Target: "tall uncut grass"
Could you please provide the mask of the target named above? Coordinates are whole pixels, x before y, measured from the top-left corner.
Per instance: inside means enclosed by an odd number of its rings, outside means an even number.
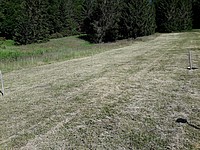
[[[36,44],[24,45],[18,46],[14,44],[14,41],[10,40],[1,40],[0,43],[0,70],[7,72],[14,70],[18,70],[18,69],[30,67],[52,63],[56,61],[61,61],[84,57],[89,56],[108,50],[115,48],[122,47],[127,45],[131,43],[126,40],[120,41],[114,43],[98,44],[93,44],[80,38],[78,37],[80,36],[70,36],[72,37],[67,37],[56,39],[52,39],[49,41],[45,43]]]

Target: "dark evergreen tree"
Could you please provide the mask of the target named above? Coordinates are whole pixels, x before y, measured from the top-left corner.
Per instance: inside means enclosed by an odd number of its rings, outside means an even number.
[[[98,43],[104,42],[107,41],[113,41],[117,39],[118,38],[119,20],[120,22],[121,12],[120,6],[121,6],[120,0],[92,0],[88,2],[86,0],[85,5],[85,14],[87,15],[84,20],[86,32],[89,36],[92,41]]]
[[[1,0],[0,5],[0,35],[9,39],[13,39],[17,41],[17,43],[25,44],[42,41],[48,38],[48,35],[51,34],[57,33],[62,36],[66,36],[70,35],[79,34],[81,31],[81,26],[83,21],[82,12],[82,4],[83,0],[31,0],[14,0],[10,1],[6,0]]]
[[[92,21],[92,16],[94,12],[96,3],[96,0],[84,0],[83,3],[82,7],[83,19],[83,23],[81,27],[83,32],[88,33],[91,31],[92,26],[90,24]]]
[[[63,0],[61,1],[60,10],[60,19],[62,23],[63,27],[62,33],[65,37],[66,36],[72,35],[79,34],[80,29],[78,19],[80,14],[78,8],[79,10],[79,4],[77,0]]]
[[[20,16],[18,16],[17,21],[18,25],[17,25],[15,30],[14,40],[19,44],[28,44],[36,42],[41,42],[47,40],[49,35],[47,17],[47,9],[48,5],[47,1],[43,0],[25,0],[23,3]]]
[[[156,24],[155,19],[155,8],[154,3],[153,3],[148,0],[126,0],[124,4],[123,15],[122,15],[120,31],[121,31],[122,37],[127,38],[137,38],[135,37],[140,36],[149,35],[155,33]]]
[[[193,3],[193,27],[196,28],[200,29],[200,0],[194,0]]]
[[[62,23],[60,19],[60,10],[61,0],[49,0],[49,6],[47,12],[48,10],[48,16],[49,30],[50,34],[58,33],[62,31]]]
[[[192,1],[190,0],[157,0],[156,7],[156,17],[158,29],[159,32],[170,32],[186,30],[190,30],[192,27]]]
[[[62,36],[66,36],[70,35],[79,34],[80,30],[81,30],[80,27],[82,22],[81,15],[81,11],[82,1],[80,0],[49,0],[50,6],[48,10],[49,18],[49,24],[50,34],[58,33],[62,35]]]
[[[192,28],[192,20],[195,28],[200,28],[200,24],[199,20],[200,16],[200,0],[156,0],[156,14],[155,11],[155,0],[8,0],[0,0],[0,36],[5,37],[8,39],[14,39],[19,44],[26,44],[48,40],[49,36],[62,37],[77,34],[83,32],[88,34],[91,41],[98,43],[102,42],[113,41],[117,39],[128,38],[135,38],[139,36],[154,34],[156,26],[155,21],[158,27],[157,30],[161,32],[170,32],[188,30]],[[192,16],[192,10],[193,12],[193,19]]]
[[[8,39],[12,39],[14,34],[14,29],[15,29],[17,25],[16,19],[20,14],[21,16],[19,9],[20,11],[20,5],[22,1],[23,0],[14,0],[10,1],[6,0],[1,0],[0,3],[0,36],[4,37]]]

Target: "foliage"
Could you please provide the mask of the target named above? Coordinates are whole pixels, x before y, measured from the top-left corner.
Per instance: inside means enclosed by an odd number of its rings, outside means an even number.
[[[15,30],[14,39],[17,43],[22,44],[28,44],[37,42],[41,42],[47,39],[48,39],[48,33],[47,14],[47,10],[48,2],[45,0],[40,1],[36,0],[25,0],[22,5],[21,14],[23,15],[18,16],[17,21],[18,24]]]
[[[81,4],[82,4],[80,0],[74,0],[76,1],[70,0],[49,0],[49,6],[48,10],[49,18],[49,28],[50,34],[59,33],[63,35],[63,36],[67,36],[77,34],[80,32],[81,16]]]
[[[94,0],[89,2],[85,1],[85,8],[86,6],[85,13],[87,16],[86,15],[84,21],[86,29],[85,31],[89,36],[92,41],[96,43],[99,43],[107,41],[112,41],[116,39],[117,39],[118,34],[119,22],[121,14],[120,9],[120,0]]]
[[[199,28],[200,26],[199,20],[200,0],[126,0],[42,0],[0,0],[0,37],[4,37],[8,39],[16,40],[16,44],[25,44],[36,43],[46,41],[50,38],[56,38],[85,33],[88,34],[90,41],[97,43],[113,41],[125,38],[135,38],[139,36],[150,35],[155,33],[156,27],[158,32],[173,32],[186,30],[190,30],[192,27],[192,22],[194,28]]]
[[[51,0],[11,0],[13,1],[2,0],[0,4],[0,36],[9,39],[14,39],[17,44],[28,44],[38,42],[46,41],[50,37],[49,35],[57,33],[62,34],[62,36],[67,36],[77,34],[79,34],[81,30],[81,25],[82,21],[81,16],[81,12],[82,0]]]
[[[135,38],[138,36],[142,36],[149,35],[155,33],[156,24],[155,23],[155,9],[154,4],[146,0],[128,0],[124,3],[123,16],[122,14],[121,27],[121,34],[126,38]]]
[[[133,37],[140,36],[149,35],[155,33],[155,27],[156,29],[155,20],[155,10],[154,3],[150,3],[149,1],[145,0],[136,0],[129,1],[127,0],[123,1],[119,1],[121,0],[115,1],[94,0],[92,1],[85,1],[85,21],[84,19],[86,33],[90,36],[91,41],[98,43],[100,42],[113,41],[117,39]]]
[[[190,30],[192,27],[192,5],[191,0],[158,0],[156,10],[157,14],[156,12],[157,18],[156,16],[157,24],[158,28],[156,29],[160,32],[170,32],[186,30]]]
[[[1,0],[0,3],[0,37],[6,37],[8,39],[12,39],[13,33],[14,35],[14,30],[17,25],[17,23],[16,18],[21,15],[19,9],[20,11],[20,5],[22,1],[23,0],[14,0],[10,1],[6,0]]]
[[[200,20],[199,22],[200,18],[200,0],[194,0],[193,5],[193,27],[196,28],[200,28]]]

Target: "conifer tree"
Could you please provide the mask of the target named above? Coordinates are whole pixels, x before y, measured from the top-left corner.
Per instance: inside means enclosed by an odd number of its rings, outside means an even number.
[[[44,0],[25,0],[23,3],[21,11],[21,15],[17,17],[18,21],[18,25],[15,30],[15,34],[14,37],[15,41],[19,44],[28,44],[37,42],[41,42],[47,40],[49,35],[47,17],[47,10],[48,2]]]
[[[22,0],[14,0],[10,1],[6,0],[0,0],[0,36],[4,37],[8,39],[12,39],[14,34],[14,29],[16,28],[17,24],[16,18],[20,15],[21,15],[19,9],[20,11],[20,5],[22,2]]]
[[[163,32],[172,32],[177,31],[188,30],[192,28],[192,1],[190,0],[159,0],[157,1],[156,10],[157,13],[156,17],[158,29],[158,31]]]
[[[62,27],[63,29],[62,31],[64,36],[72,35],[77,34],[78,34],[78,30],[79,26],[77,17],[78,18],[79,18],[78,15],[81,15],[77,12],[78,10],[78,6],[79,8],[78,3],[76,7],[76,4],[77,1],[75,0],[63,0],[61,1],[60,10],[60,19],[62,23]]]
[[[93,0],[91,1],[86,3],[88,10],[86,10],[88,15],[85,19],[85,23],[87,26],[86,32],[90,37],[90,39],[94,42],[99,43],[107,41],[112,41],[117,39],[118,35],[119,21],[121,16],[120,5],[121,0]]]
[[[193,3],[193,27],[196,28],[200,29],[200,0],[194,0]]]
[[[156,24],[155,19],[155,10],[154,3],[153,3],[148,0],[126,0],[124,4],[123,15],[122,14],[121,25],[121,33],[123,37],[128,38],[137,38],[135,37],[140,36],[149,35],[155,33]]]
[[[62,24],[60,18],[60,10],[61,0],[49,0],[49,6],[47,12],[48,10],[48,16],[49,30],[50,34],[53,34],[58,32],[58,33],[62,31]]]

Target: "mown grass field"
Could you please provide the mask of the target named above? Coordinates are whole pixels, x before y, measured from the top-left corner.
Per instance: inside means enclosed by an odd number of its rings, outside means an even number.
[[[157,150],[200,150],[200,69],[191,71],[187,69],[188,65],[188,50],[191,50],[193,55],[193,65],[200,68],[200,32],[194,32],[163,34],[149,37],[148,40],[142,40],[131,42],[126,46],[119,48],[114,48],[91,56],[39,66],[16,70],[4,74],[5,92],[5,96],[0,97],[0,149],[19,149],[23,150],[44,149],[110,149]],[[179,118],[187,119],[189,124],[175,122]]]

